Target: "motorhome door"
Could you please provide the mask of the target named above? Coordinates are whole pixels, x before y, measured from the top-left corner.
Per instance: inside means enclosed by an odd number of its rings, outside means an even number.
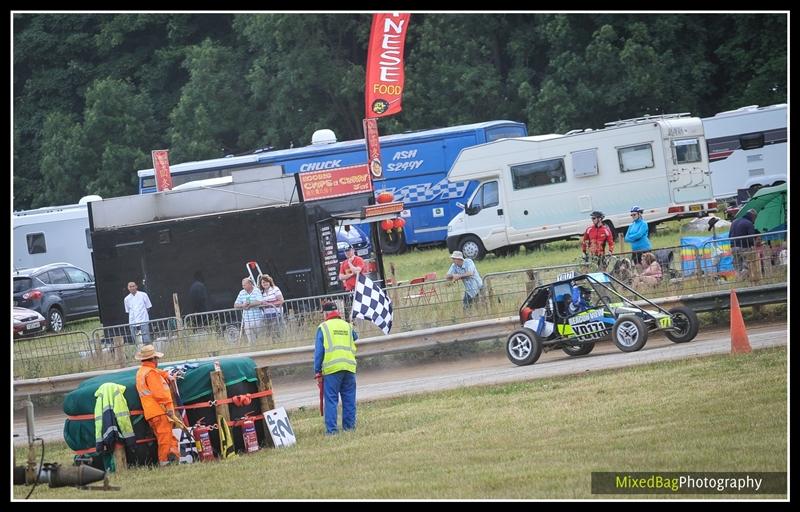
[[[508,242],[506,223],[506,213],[503,203],[499,183],[496,179],[482,183],[469,200],[465,208],[465,216],[466,230],[479,236],[487,250],[492,250],[493,248],[506,246]]]
[[[705,140],[701,137],[696,136],[692,137],[673,137],[665,140],[665,152],[667,156],[668,169],[667,173],[671,199],[675,203],[688,203],[706,200],[712,198],[711,180],[705,148]]]

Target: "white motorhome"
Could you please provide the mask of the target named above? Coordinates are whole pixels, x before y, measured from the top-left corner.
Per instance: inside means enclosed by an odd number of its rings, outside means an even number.
[[[58,262],[68,262],[93,274],[87,203],[91,201],[101,200],[100,196],[93,195],[82,198],[78,204],[48,207],[31,210],[13,212],[13,253],[15,269],[30,268]]]
[[[779,104],[765,107],[749,106],[730,111],[722,112],[703,120],[712,174],[712,186],[715,198],[725,199],[737,196],[740,190],[747,191],[745,197],[750,196],[761,187],[785,183],[787,178],[787,104]]]
[[[488,250],[502,255],[522,245],[532,246],[544,241],[562,239],[581,235],[589,224],[590,213],[595,210],[603,211],[613,228],[630,225],[630,208],[636,204],[645,209],[644,219],[652,225],[673,218],[700,215],[716,208],[712,193],[707,152],[701,119],[683,114],[669,114],[607,123],[605,129],[572,131],[565,135],[550,135],[504,139],[462,150],[448,173],[448,181],[478,180],[480,184],[464,208],[448,223],[448,250],[461,250],[467,257],[481,259]]]

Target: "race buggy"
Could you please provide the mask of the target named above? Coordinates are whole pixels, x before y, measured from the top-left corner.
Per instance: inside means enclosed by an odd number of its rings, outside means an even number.
[[[522,328],[509,335],[506,344],[506,352],[510,361],[519,366],[534,364],[543,352],[559,348],[571,356],[587,355],[592,351],[596,342],[610,337],[618,348],[625,352],[634,352],[644,347],[650,332],[661,331],[674,343],[690,342],[698,333],[699,323],[696,313],[688,307],[678,306],[668,311],[650,301],[631,288],[608,274],[601,272],[577,275],[573,272],[560,275],[555,282],[535,288],[526,299],[519,311]],[[650,305],[653,309],[644,309],[637,304]]]

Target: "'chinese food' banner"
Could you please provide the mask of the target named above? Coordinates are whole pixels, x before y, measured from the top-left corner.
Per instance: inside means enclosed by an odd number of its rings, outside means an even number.
[[[378,118],[396,114],[402,110],[401,102],[404,83],[404,47],[410,13],[378,13],[373,15],[367,61],[365,101],[366,107],[366,118]]]

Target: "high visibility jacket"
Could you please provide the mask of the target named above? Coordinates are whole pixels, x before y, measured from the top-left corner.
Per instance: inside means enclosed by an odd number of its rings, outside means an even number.
[[[94,395],[96,399],[94,418],[95,424],[96,452],[100,453],[113,450],[114,445],[119,440],[124,441],[131,450],[135,447],[135,436],[130,417],[130,413],[127,402],[124,396],[125,386],[113,383],[104,383],[97,390]]]
[[[136,385],[140,398],[146,421],[156,416],[165,414],[167,409],[174,409],[172,398],[168,382],[168,373],[162,370],[157,369],[155,362],[144,361],[137,372],[136,379]]]
[[[342,371],[348,371],[356,374],[356,357],[355,359],[356,347],[353,338],[352,328],[350,324],[340,318],[332,318],[319,325],[323,335],[323,343],[325,351],[322,364],[322,374],[326,375]]]

